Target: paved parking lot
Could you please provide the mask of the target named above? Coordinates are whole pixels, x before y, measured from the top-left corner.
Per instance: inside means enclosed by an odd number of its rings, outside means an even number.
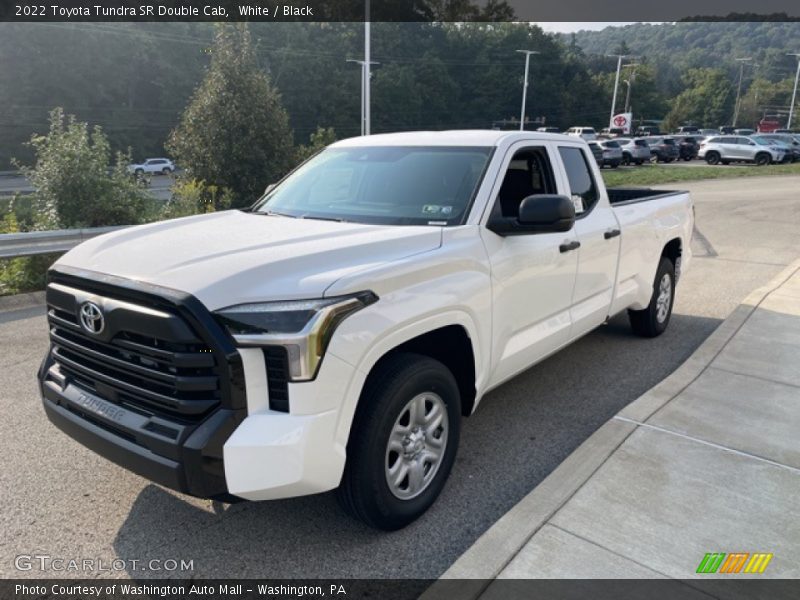
[[[436,577],[444,571],[475,539],[535,486],[599,426],[682,363],[751,290],[768,281],[796,256],[800,221],[800,176],[679,184],[695,196],[698,231],[693,244],[696,260],[678,287],[675,316],[667,333],[654,341],[632,337],[624,315],[490,394],[464,427],[460,455],[444,493],[430,512],[407,529],[389,534],[373,531],[341,514],[331,493],[291,500],[229,506],[181,496],[158,487],[105,461],[66,437],[46,421],[36,391],[35,372],[47,346],[45,321],[40,307],[0,313],[0,450],[4,463],[0,475],[0,577],[43,576],[39,571],[18,572],[13,563],[18,554],[43,554],[67,558],[194,560],[193,577]],[[169,573],[121,571],[116,576],[163,576]]]

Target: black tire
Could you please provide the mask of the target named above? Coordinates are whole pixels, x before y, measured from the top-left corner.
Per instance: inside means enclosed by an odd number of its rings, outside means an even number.
[[[422,355],[401,352],[386,359],[370,374],[360,397],[347,449],[347,462],[337,495],[341,505],[349,514],[373,527],[389,531],[400,529],[420,517],[434,502],[444,487],[455,459],[460,435],[461,404],[458,386],[451,372],[440,362]],[[406,412],[409,402],[425,393],[432,393],[442,400],[446,408],[446,435],[443,450],[437,469],[418,494],[404,500],[393,492],[387,479],[387,471],[392,452],[388,445],[392,430],[402,423],[402,419],[407,413],[410,424],[411,414]],[[417,451],[418,456],[427,449],[427,441],[423,439],[422,449]],[[395,451],[396,461],[407,460]]]
[[[623,153],[622,164],[622,165],[627,166],[631,165],[632,159],[632,158],[630,154],[626,152],[627,153]]]
[[[674,302],[675,282],[675,272],[673,263],[669,258],[661,256],[653,286],[653,293],[649,304],[646,309],[636,311],[628,310],[630,324],[636,334],[645,337],[656,337],[662,334],[668,327]],[[664,291],[663,282],[666,277],[669,282],[669,288],[666,292],[668,299],[665,315],[660,302],[660,297]]]
[[[721,155],[718,152],[713,151],[706,153],[706,162],[710,165],[715,165],[719,163],[721,159]]]
[[[767,153],[758,153],[755,158],[755,164],[759,166],[765,166],[771,163],[771,156]]]
[[[162,175],[167,176],[171,174],[171,169],[167,167],[165,167],[162,171]]]

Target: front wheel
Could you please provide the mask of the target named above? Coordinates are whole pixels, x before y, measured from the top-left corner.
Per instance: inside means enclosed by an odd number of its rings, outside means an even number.
[[[442,490],[454,462],[459,442],[461,409],[459,389],[453,375],[442,363],[423,355],[404,353],[388,357],[370,374],[361,396],[347,449],[347,462],[338,494],[339,501],[347,512],[371,526],[385,530],[396,530],[406,526],[423,514],[434,502]]]
[[[715,165],[719,163],[721,158],[720,154],[717,152],[708,152],[706,155],[706,162],[710,165]]]
[[[630,324],[635,333],[644,337],[655,337],[662,334],[666,329],[670,320],[674,301],[675,279],[675,270],[672,262],[669,258],[661,256],[659,265],[654,282],[653,291],[650,302],[647,308],[638,311],[628,310]]]
[[[766,153],[759,153],[755,158],[756,165],[760,166],[764,166],[768,165],[771,161],[771,156]]]

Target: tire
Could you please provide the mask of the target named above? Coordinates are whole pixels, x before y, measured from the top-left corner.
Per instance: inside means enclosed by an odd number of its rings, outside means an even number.
[[[161,173],[165,176],[169,176],[171,173],[172,172],[170,168],[169,167],[165,167],[162,171]]]
[[[632,160],[632,156],[628,153],[623,153],[622,164],[622,165],[627,166],[631,165]]]
[[[710,165],[716,165],[720,162],[721,158],[720,154],[715,151],[706,153],[706,162]]]
[[[671,316],[674,302],[675,280],[674,265],[669,258],[662,256],[660,260],[653,286],[653,292],[648,308],[638,311],[628,310],[629,319],[632,329],[636,334],[645,337],[656,337],[660,335],[667,329]]]
[[[771,156],[766,153],[758,153],[755,158],[755,164],[759,166],[765,166],[771,163]]]
[[[136,169],[134,172],[135,176],[140,177],[144,175],[144,170],[142,169]]]
[[[360,398],[347,449],[347,461],[337,497],[347,513],[373,527],[389,531],[400,529],[420,517],[435,501],[445,484],[455,459],[460,435],[461,401],[458,386],[451,372],[440,362],[421,354],[401,353],[387,358],[369,376]],[[426,421],[424,413],[428,411],[444,413],[433,419],[427,432],[421,427]],[[427,461],[436,449],[440,449],[439,460],[433,464]],[[392,485],[389,481],[394,469],[400,478]],[[421,478],[415,481],[414,472]]]

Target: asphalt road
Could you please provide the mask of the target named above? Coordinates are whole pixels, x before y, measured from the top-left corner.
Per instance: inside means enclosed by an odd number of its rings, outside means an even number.
[[[698,231],[694,243],[695,261],[679,285],[675,313],[668,332],[653,341],[632,336],[623,315],[490,394],[464,424],[459,458],[441,498],[428,514],[404,530],[390,534],[373,531],[343,515],[331,494],[281,501],[227,505],[183,497],[152,484],[105,461],[66,437],[48,423],[39,404],[34,375],[47,346],[46,328],[40,307],[0,314],[0,454],[4,463],[0,475],[0,577],[62,575],[57,573],[15,571],[14,556],[39,553],[64,558],[193,560],[193,577],[437,577],[493,523],[553,470],[562,460],[605,421],[680,365],[750,291],[770,279],[800,251],[800,177],[703,182],[681,186],[694,192]],[[149,573],[121,570],[116,576],[145,576]]]
[[[24,195],[32,193],[34,191],[27,179],[19,174],[15,176],[0,176],[0,197],[7,196],[11,196],[17,193]],[[170,200],[171,195],[170,188],[174,181],[174,178],[170,176],[152,175],[148,189],[155,198],[164,201]]]

